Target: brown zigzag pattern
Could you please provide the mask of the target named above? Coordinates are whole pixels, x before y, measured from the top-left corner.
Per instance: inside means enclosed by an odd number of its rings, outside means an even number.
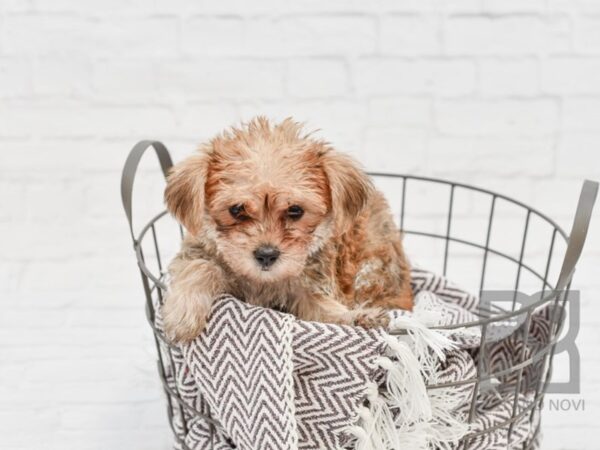
[[[373,360],[383,352],[383,346],[379,331],[371,331],[353,327],[328,325],[314,322],[304,322],[296,321],[293,330],[295,399],[296,415],[298,419],[299,447],[305,449],[337,448],[347,440],[342,431],[357,420],[357,408],[363,399],[366,383],[374,378],[376,367]]]
[[[220,424],[216,431],[204,420],[178,408],[176,402],[171,402],[174,430],[190,449],[214,448],[219,449],[336,449],[352,447],[352,438],[344,434],[344,428],[356,422],[358,407],[363,404],[367,381],[382,381],[383,373],[376,369],[375,358],[383,353],[382,333],[358,328],[300,321],[279,312],[251,306],[226,296],[216,300],[205,332],[188,346],[169,351],[161,344],[165,377],[170,388],[179,394],[185,404],[211,417]],[[480,392],[476,404],[473,431],[483,431],[495,426],[500,426],[470,441],[466,447],[470,450],[505,449],[508,445],[508,426],[501,426],[511,417],[514,397],[515,372]],[[518,364],[522,349],[526,358],[549,341],[551,308],[543,308],[532,315],[528,341],[523,343],[524,327],[500,330],[495,334],[489,329],[486,349],[487,369],[496,372]],[[445,278],[422,270],[413,270],[413,285],[418,298],[432,311],[441,312],[441,324],[459,323],[472,320],[478,308],[478,298],[459,289]],[[451,351],[436,373],[438,384],[475,377],[479,356],[479,336],[463,334],[458,330],[451,335],[460,343],[462,349]],[[523,370],[522,388],[517,397],[518,412],[532,403],[532,393],[543,370],[540,363]],[[532,424],[528,414],[514,425],[510,447],[529,442],[539,417],[536,413]],[[468,414],[473,385],[467,384],[458,388],[457,393],[464,403],[455,413]],[[393,312],[400,317],[411,313]],[[156,324],[161,328],[159,311]]]
[[[274,311],[253,307],[230,298],[222,298],[215,303],[206,331],[189,345],[182,347],[185,359],[211,409],[213,417],[230,433],[230,437],[240,449],[284,450],[297,448],[297,437],[290,398],[291,370],[287,366],[291,360],[291,344],[288,331],[292,318]]]

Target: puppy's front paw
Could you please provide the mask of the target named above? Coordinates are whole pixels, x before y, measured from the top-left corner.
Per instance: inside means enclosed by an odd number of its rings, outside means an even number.
[[[387,328],[389,324],[390,320],[389,316],[387,311],[377,308],[371,308],[358,311],[354,317],[353,324],[364,328]]]
[[[212,300],[205,296],[195,296],[191,298],[182,298],[171,295],[167,297],[162,309],[164,328],[167,338],[173,342],[180,344],[189,342],[199,336],[204,329]]]

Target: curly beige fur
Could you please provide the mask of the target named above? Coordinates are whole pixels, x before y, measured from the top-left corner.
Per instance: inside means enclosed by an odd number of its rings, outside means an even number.
[[[388,324],[386,310],[394,308],[412,309],[412,301],[408,263],[403,252],[401,237],[383,197],[373,186],[369,178],[351,158],[336,151],[326,143],[303,133],[300,125],[289,118],[275,125],[260,116],[243,127],[230,129],[201,147],[199,152],[175,166],[169,176],[165,196],[167,207],[188,231],[180,252],[170,265],[171,284],[163,310],[166,331],[173,341],[188,341],[201,334],[214,297],[223,293],[229,293],[252,304],[275,308],[291,313],[302,319],[374,327]],[[254,252],[266,245],[278,250],[279,256],[269,267],[261,266]]]

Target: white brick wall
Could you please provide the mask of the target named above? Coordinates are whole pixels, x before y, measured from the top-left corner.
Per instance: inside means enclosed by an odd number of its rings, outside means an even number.
[[[167,449],[170,441],[163,399],[156,376],[151,336],[143,315],[143,296],[119,199],[119,172],[129,147],[141,138],[158,138],[170,146],[177,160],[192,150],[194,145],[229,124],[261,113],[276,117],[292,115],[318,129],[336,145],[360,158],[368,168],[446,177],[498,190],[542,209],[568,228],[582,178],[600,179],[600,0],[331,0],[224,0],[206,3],[189,0],[0,0],[0,449]],[[597,213],[575,283],[583,290],[583,322],[579,345],[584,368],[581,398],[585,399],[585,412],[546,412],[544,423],[546,449],[592,449],[600,413],[600,302],[600,237]],[[153,160],[147,160],[137,190],[138,215],[160,207],[161,184]],[[439,210],[428,197],[422,197],[420,226],[440,227]],[[485,207],[475,204],[457,209],[461,223],[473,228]],[[516,221],[506,214],[502,226],[509,231]]]

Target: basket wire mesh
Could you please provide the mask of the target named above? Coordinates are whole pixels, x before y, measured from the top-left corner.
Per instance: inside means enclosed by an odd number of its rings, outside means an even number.
[[[518,421],[527,420],[533,423],[543,401],[551,379],[553,367],[552,362],[565,318],[565,307],[569,297],[572,276],[584,243],[598,187],[597,183],[589,181],[584,183],[571,234],[567,235],[559,225],[543,213],[521,202],[494,192],[465,184],[425,177],[384,173],[371,173],[375,181],[392,182],[401,194],[391,192],[388,196],[391,205],[399,205],[399,225],[407,245],[413,237],[437,242],[436,251],[443,275],[447,274],[452,266],[462,255],[451,252],[451,248],[455,245],[480,251],[478,290],[482,295],[488,287],[487,281],[491,257],[500,258],[517,268],[513,278],[504,275],[515,294],[510,309],[491,304],[487,309],[480,309],[479,320],[436,328],[476,328],[480,330],[479,353],[476,377],[456,382],[428,386],[428,390],[456,386],[472,386],[468,417],[469,423],[474,419],[478,395],[485,384],[507,376],[511,381],[497,388],[515,395],[509,419],[475,432],[471,432],[461,441],[459,448],[467,449],[471,441],[500,429],[505,430],[510,444],[514,426]],[[132,190],[137,168],[143,154],[149,147],[155,150],[165,177],[173,163],[165,145],[157,141],[140,141],[132,150],[124,167],[121,185],[122,199],[130,230],[146,300],[145,306],[148,323],[152,329],[158,357],[157,362],[159,375],[166,395],[168,420],[179,448],[188,449],[182,437],[188,433],[186,422],[175,418],[200,417],[210,425],[211,442],[219,425],[210,415],[210,410],[200,412],[182,400],[177,383],[168,383],[168,374],[175,366],[171,344],[155,324],[155,309],[162,304],[166,292],[165,245],[161,240],[164,236],[158,230],[163,222],[171,220],[166,210],[160,212],[144,225],[139,233],[135,234],[132,223]],[[523,345],[517,363],[492,374],[487,369],[489,362],[486,352],[487,336],[491,327],[518,319],[523,331],[522,340],[527,343],[533,313],[544,305],[552,305],[549,339],[543,347],[528,356]],[[416,191],[433,187],[446,190],[447,206],[443,218],[437,213],[429,219],[441,224],[441,231],[425,231],[409,225],[408,201]],[[506,238],[519,242],[517,254],[511,254],[492,244],[492,230],[498,219],[498,208],[501,201],[520,211],[524,215],[521,230]],[[477,204],[483,209],[485,218],[479,226],[484,233],[483,243],[457,234],[459,215],[457,211],[458,191],[478,197]],[[548,238],[542,244],[536,260],[541,269],[535,268],[526,250],[528,241],[532,236],[532,220],[540,221],[546,228]],[[520,407],[517,401],[525,371],[535,365],[542,368],[535,382],[535,394],[525,407]],[[539,282],[540,293],[535,300],[524,304],[517,302],[517,293],[521,287],[524,274]],[[170,226],[170,239],[166,240],[170,252],[177,252],[177,241],[183,238],[185,232],[180,225]],[[534,442],[539,438],[541,422],[539,419],[527,442],[521,444],[523,449],[534,448]],[[558,261],[560,271],[556,283],[551,280],[551,268]],[[561,244],[566,248],[563,259],[556,248]],[[443,206],[435,205],[435,211],[443,210]]]

